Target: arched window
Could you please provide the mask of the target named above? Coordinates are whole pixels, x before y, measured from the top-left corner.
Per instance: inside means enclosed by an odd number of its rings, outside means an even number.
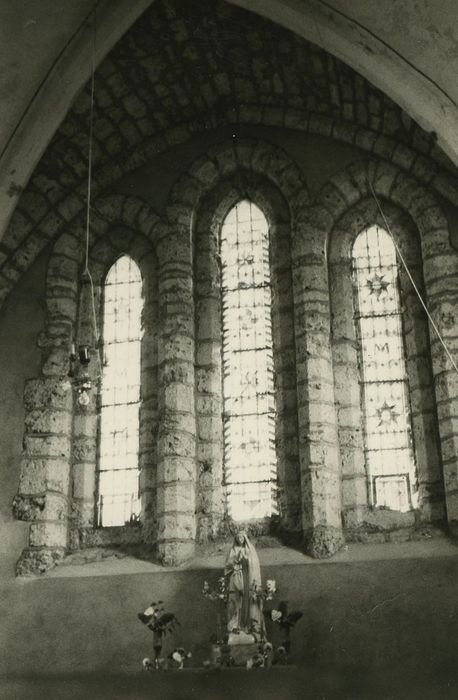
[[[417,505],[417,481],[412,439],[409,393],[399,293],[398,272],[395,246],[391,237],[384,229],[374,225],[362,231],[355,240],[352,253],[355,321],[359,346],[366,466],[369,482],[370,501],[372,505],[405,512]]]
[[[139,515],[140,508],[139,495],[139,424],[141,361],[141,347],[142,281],[139,268],[129,256],[123,255],[111,267],[106,277],[103,290],[103,367],[100,403],[100,420],[98,470],[98,498],[97,521],[100,526],[124,525],[134,515]]]
[[[275,449],[275,405],[274,398],[271,321],[271,295],[269,253],[269,228],[263,212],[250,201],[244,200],[234,206],[225,218],[221,231],[220,247],[222,264],[223,397],[224,447],[224,478],[227,491],[229,513],[236,521],[269,516],[275,511],[276,458]]]

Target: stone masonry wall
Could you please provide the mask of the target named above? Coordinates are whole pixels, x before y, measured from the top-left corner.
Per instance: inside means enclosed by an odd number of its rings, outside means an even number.
[[[458,519],[457,449],[455,432],[456,374],[434,336],[402,270],[400,274],[404,314],[404,329],[420,490],[419,513],[389,514],[368,508],[361,430],[361,415],[350,289],[349,258],[352,237],[370,223],[381,223],[370,192],[369,181],[383,202],[399,244],[437,324],[454,353],[455,292],[458,287],[458,256],[450,245],[447,223],[432,194],[397,168],[382,161],[357,161],[333,177],[310,202],[304,175],[283,149],[258,140],[233,139],[220,142],[196,159],[170,190],[165,216],[160,218],[138,198],[107,194],[94,200],[90,264],[99,308],[103,276],[119,254],[130,253],[141,268],[145,294],[140,427],[140,485],[142,496],[141,527],[94,528],[96,482],[97,420],[96,391],[85,413],[75,406],[67,376],[69,348],[78,326],[79,280],[83,256],[83,226],[78,220],[57,240],[48,268],[48,313],[46,330],[39,340],[43,357],[42,376],[27,383],[24,452],[20,486],[14,505],[16,517],[31,522],[29,544],[18,565],[18,572],[44,571],[71,550],[87,546],[141,542],[154,548],[163,563],[176,564],[193,554],[195,542],[216,538],[225,513],[223,483],[219,231],[227,211],[241,198],[251,198],[264,212],[269,223],[271,244],[273,346],[277,411],[276,438],[278,463],[280,531],[300,534],[307,551],[315,557],[331,556],[342,544],[343,536],[366,540],[371,531],[384,538],[406,538],[414,526],[444,521],[444,505],[452,532]]]
[[[298,439],[291,263],[291,224],[289,208],[276,186],[253,170],[240,169],[221,180],[200,204],[195,229],[195,268],[197,347],[196,369],[197,385],[196,411],[198,426],[198,446],[197,463],[199,486],[198,490],[199,500],[197,507],[200,537],[216,536],[225,508],[225,495],[222,488],[223,482],[222,370],[221,285],[219,250],[220,231],[226,215],[237,202],[247,198],[257,204],[264,213],[269,224],[272,297],[272,322],[274,378],[276,406],[276,440],[279,520],[281,529],[288,532],[301,531],[301,510]],[[230,148],[227,157],[234,157]]]
[[[343,518],[347,538],[374,541],[401,537],[401,529],[406,535],[415,522],[434,522],[442,524],[445,518],[444,497],[437,415],[433,398],[434,392],[427,320],[425,313],[404,268],[399,261],[400,298],[408,379],[414,449],[418,477],[419,495],[419,510],[403,513],[382,509],[374,509],[369,506],[364,448],[363,421],[360,387],[360,374],[352,299],[353,295],[351,264],[351,251],[354,240],[361,231],[374,224],[386,228],[376,203],[372,197],[361,201],[349,209],[334,226],[329,244],[329,258],[331,285],[333,358],[342,470]],[[425,294],[422,271],[422,261],[419,236],[411,218],[388,200],[383,200],[382,206],[397,244],[420,293]]]
[[[72,550],[85,546],[133,542],[142,538],[149,540],[155,532],[156,504],[156,447],[158,386],[157,379],[157,328],[157,296],[156,261],[151,240],[127,227],[118,224],[97,241],[90,251],[89,267],[93,279],[97,320],[97,326],[103,337],[102,312],[103,286],[106,274],[118,257],[123,254],[129,255],[139,267],[142,278],[142,294],[144,298],[144,308],[142,314],[141,379],[141,402],[139,414],[140,444],[139,449],[140,491],[142,498],[141,520],[143,524],[143,532],[136,526],[127,527],[95,528],[95,501],[97,497],[97,478],[98,422],[100,411],[100,396],[97,391],[101,377],[94,376],[94,388],[89,406],[82,407],[75,401],[73,422],[72,483],[72,508],[68,547]],[[92,308],[80,310],[78,328],[81,332],[82,323],[93,326]],[[95,375],[100,374],[100,365],[96,355],[90,367]],[[82,340],[76,335],[76,346]]]
[[[69,231],[58,240],[48,265],[47,286],[47,327],[39,339],[43,360],[41,376],[27,382],[24,395],[25,419],[24,446],[19,489],[12,506],[17,519],[30,521],[29,546],[24,550],[17,566],[18,573],[42,572],[64,557],[65,552],[89,540],[94,517],[96,435],[97,431],[96,390],[92,396],[92,402],[86,411],[76,410],[72,387],[68,377],[70,347],[75,338],[81,265],[83,256],[83,229],[82,225]],[[100,295],[101,270],[105,266],[104,272],[119,254],[131,246],[134,255],[138,255],[140,264],[144,260],[150,278],[154,271],[151,256],[151,245],[126,235],[129,226],[144,231],[147,237],[153,228],[158,228],[158,219],[141,201],[121,196],[113,196],[98,202],[97,216],[92,217],[93,236],[102,238],[93,252],[98,254],[93,266],[96,283],[96,308]],[[144,372],[154,370],[156,357],[151,335],[147,330],[142,351],[150,358]],[[155,471],[151,462],[144,469],[144,512],[151,513],[148,473]],[[141,430],[144,454],[153,455],[153,438],[146,441]],[[142,412],[146,412],[155,398],[146,391],[143,395]],[[120,224],[124,226],[123,233],[110,239],[109,234]],[[154,282],[145,288],[154,294]]]
[[[215,236],[223,216],[239,197],[251,194],[265,212],[272,226],[273,251],[276,255],[273,270],[275,290],[283,289],[273,308],[274,358],[277,387],[281,387],[277,433],[279,453],[279,485],[282,495],[280,501],[285,528],[296,529],[299,506],[296,485],[300,479],[301,530],[309,551],[315,556],[328,556],[341,546],[340,489],[337,430],[334,406],[329,326],[329,304],[325,247],[310,227],[307,217],[308,195],[300,171],[282,150],[261,142],[246,139],[217,145],[196,161],[186,175],[179,179],[172,191],[170,201],[177,215],[192,228],[196,211],[207,210],[204,197],[207,193],[218,192],[220,202],[216,209],[212,224],[198,222],[195,252],[199,285],[218,280],[218,275],[213,253],[207,254],[215,245]],[[216,387],[219,381],[218,371],[211,362],[209,368],[197,367],[200,376],[207,372],[207,385]],[[218,329],[218,302],[215,296],[206,302],[205,312],[213,313],[214,321],[209,320],[209,327]],[[221,438],[216,430],[211,446],[213,457],[212,465],[221,463]],[[212,330],[210,339],[199,331],[198,340],[212,340],[212,350],[218,354],[218,343]],[[197,407],[202,408],[205,391],[199,390]],[[201,302],[204,295],[200,285],[197,289],[197,303]],[[280,309],[285,309],[283,329],[279,321]],[[258,186],[263,177],[271,184],[267,188]],[[212,484],[218,502],[221,486]],[[199,254],[206,256],[209,269],[205,269],[205,261],[199,261]],[[231,180],[232,188],[219,185]],[[289,264],[289,254],[293,260],[292,274]],[[291,415],[297,404],[297,416]],[[197,454],[202,454],[203,440]],[[288,208],[278,204],[280,198]],[[279,247],[286,239],[289,245]],[[202,416],[197,425],[202,429]],[[291,300],[294,306],[293,321]]]
[[[342,316],[342,307],[338,300],[345,294],[349,295],[348,275],[342,272],[344,258],[348,259],[351,234],[367,225],[369,216],[380,223],[373,204],[367,202],[372,198],[371,187],[386,205],[388,214],[393,218],[393,229],[420,290],[424,289],[426,303],[435,324],[453,355],[455,339],[453,328],[456,304],[455,292],[458,266],[458,255],[451,245],[446,219],[432,194],[391,165],[375,161],[361,162],[355,163],[337,175],[322,189],[315,206],[316,215],[323,221],[323,240],[331,240],[331,268],[333,276],[332,296],[336,305],[334,320],[334,342],[336,386],[340,398],[343,381],[352,388],[350,404],[340,403],[344,411],[340,414],[342,435],[341,444],[350,463],[344,468],[354,485],[344,484],[344,507],[351,528],[360,522],[364,499],[361,488],[362,480],[360,420],[357,416],[356,397],[355,354],[346,338],[349,326],[348,312]],[[443,487],[448,525],[453,533],[457,520],[457,455],[454,429],[456,373],[432,327],[428,324],[403,270],[400,274],[401,291],[406,308],[404,330],[412,408],[413,427],[420,484],[420,521],[439,522],[443,515]],[[375,520],[377,527],[389,529],[403,527],[414,517],[412,513],[405,520],[387,517],[384,525],[383,515],[377,514]],[[348,441],[344,436],[347,427],[353,436],[352,450],[348,450]],[[347,251],[338,242],[339,234],[347,238]],[[421,253],[415,238],[420,241]]]

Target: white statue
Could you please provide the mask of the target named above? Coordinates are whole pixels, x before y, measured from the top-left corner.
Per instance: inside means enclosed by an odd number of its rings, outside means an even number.
[[[228,554],[225,565],[226,589],[228,593],[227,616],[227,630],[230,635],[230,643],[241,643],[265,640],[265,627],[263,613],[263,607],[261,573],[258,556],[245,531],[241,531],[235,535],[234,542]]]

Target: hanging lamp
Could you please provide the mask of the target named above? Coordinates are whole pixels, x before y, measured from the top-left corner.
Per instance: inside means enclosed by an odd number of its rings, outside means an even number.
[[[95,304],[95,298],[93,282],[89,267],[90,214],[91,204],[93,130],[96,34],[96,8],[94,5],[93,16],[93,38],[91,70],[88,165],[85,240],[85,263],[80,282],[79,307],[78,321],[76,335],[77,342],[72,343],[70,354],[70,367],[69,374],[75,391],[78,404],[84,407],[90,404],[90,394],[94,382],[100,378],[99,337]],[[91,371],[89,365],[93,357],[97,359],[98,368]]]

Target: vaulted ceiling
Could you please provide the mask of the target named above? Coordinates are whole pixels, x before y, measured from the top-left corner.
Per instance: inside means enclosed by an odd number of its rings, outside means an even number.
[[[106,54],[97,67],[95,86],[94,155],[94,191],[101,191],[125,173],[162,151],[194,134],[225,124],[258,123],[295,128],[331,136],[384,156],[396,154],[397,161],[424,181],[433,182],[453,198],[458,198],[454,177],[454,167],[439,147],[436,138],[453,158],[458,154],[450,124],[458,125],[458,113],[454,113],[456,86],[444,64],[457,61],[453,32],[446,26],[441,8],[458,15],[453,3],[414,2],[417,12],[408,13],[405,2],[393,0],[383,22],[382,3],[365,0],[262,1],[182,0],[102,0],[97,7],[97,60]],[[92,39],[90,15],[93,0],[72,0],[64,12],[57,12],[55,2],[28,0],[12,13],[6,0],[0,6],[6,43],[2,42],[1,115],[0,143],[4,144],[0,182],[0,236],[16,203],[18,207],[0,246],[0,286],[10,285],[47,241],[83,208],[87,173],[87,141],[90,101],[87,80],[90,71]],[[385,95],[361,76],[365,75],[384,90]],[[428,131],[419,128],[411,116],[415,116]],[[249,6],[251,13],[234,5]],[[330,54],[343,55],[345,63]],[[397,98],[397,105],[387,95]]]

